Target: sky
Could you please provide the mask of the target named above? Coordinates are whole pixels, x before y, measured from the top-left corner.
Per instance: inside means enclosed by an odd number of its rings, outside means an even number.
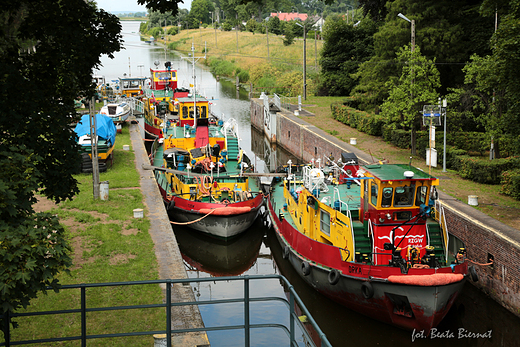
[[[98,7],[103,9],[108,12],[118,11],[129,12],[147,12],[146,6],[138,5],[137,0],[96,0]],[[191,6],[191,0],[183,0],[184,4],[179,2],[179,8],[185,8],[189,10]]]

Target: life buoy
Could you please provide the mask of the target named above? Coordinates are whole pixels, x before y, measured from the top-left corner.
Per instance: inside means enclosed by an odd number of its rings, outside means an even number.
[[[363,282],[361,286],[361,290],[364,298],[367,299],[373,298],[374,292],[373,288],[370,282]]]
[[[339,281],[341,275],[337,269],[333,269],[329,272],[328,276],[328,280],[331,285],[336,285]]]
[[[478,282],[479,278],[477,273],[474,267],[475,266],[469,266],[468,269],[470,276],[473,282]]]
[[[305,261],[303,261],[301,265],[302,274],[305,276],[309,275],[311,270],[309,263]]]

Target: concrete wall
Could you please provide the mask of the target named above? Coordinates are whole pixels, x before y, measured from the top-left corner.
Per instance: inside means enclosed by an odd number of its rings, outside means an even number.
[[[449,232],[461,240],[466,246],[468,257],[477,271],[480,281],[472,283],[487,293],[503,306],[520,317],[520,231],[503,224],[468,205],[447,195],[440,192],[439,199],[443,206]],[[355,147],[336,138],[286,111],[282,111],[276,114],[277,124],[277,144],[305,162],[332,154],[333,158],[339,158],[343,151],[352,152],[356,154],[362,164],[374,162],[378,158],[373,158]],[[262,132],[263,122],[262,100],[252,99],[251,104],[252,114],[251,119],[253,126]],[[493,265],[482,265],[489,263],[488,258],[493,257]]]

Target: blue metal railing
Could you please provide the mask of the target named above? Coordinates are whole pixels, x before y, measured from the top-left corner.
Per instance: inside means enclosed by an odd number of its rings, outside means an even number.
[[[295,310],[297,304],[319,338],[323,347],[327,347],[331,345],[291,285],[284,276],[274,275],[250,275],[234,277],[215,277],[191,279],[175,279],[140,281],[67,285],[62,286],[61,290],[81,289],[81,302],[80,309],[61,310],[11,314],[7,316],[4,332],[5,341],[0,346],[28,345],[29,344],[81,340],[81,346],[87,346],[87,340],[105,338],[165,334],[171,336],[178,333],[220,331],[225,330],[244,329],[245,346],[249,347],[251,343],[250,332],[251,328],[280,328],[287,334],[290,340],[290,346],[298,346],[296,339],[296,324],[305,337],[306,345],[315,345]],[[87,334],[87,312],[93,312],[140,309],[164,307],[169,308],[176,306],[225,304],[227,303],[244,303],[244,324],[235,325],[182,329],[172,330],[172,322],[171,309],[166,309],[166,325],[165,330],[91,335]],[[81,335],[65,337],[17,341],[10,341],[10,318],[50,315],[69,314],[72,313],[81,313]],[[91,308],[86,308],[86,289],[100,287],[114,287],[136,285],[149,285],[166,284],[166,302],[161,304],[138,305]],[[179,302],[171,303],[171,289],[173,284],[180,283],[219,282],[222,281],[244,281],[244,298],[211,300],[207,301]],[[279,301],[285,303],[289,310],[289,328],[282,324],[276,323],[250,324],[250,303],[260,301]],[[282,297],[250,297],[250,280],[277,279],[283,281],[288,291],[289,299]],[[167,347],[171,347],[171,338],[166,338]],[[0,315],[3,320],[5,315]]]

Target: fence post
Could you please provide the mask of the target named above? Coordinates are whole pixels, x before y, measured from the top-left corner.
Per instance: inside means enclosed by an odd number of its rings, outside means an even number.
[[[290,308],[289,306],[290,314],[290,345],[292,346],[295,341],[295,324],[294,317],[295,307],[294,294],[292,290],[290,290]]]
[[[10,346],[10,313],[8,309],[3,315],[4,326],[4,330],[5,346],[8,347]]]
[[[86,347],[86,333],[87,335],[86,328],[86,289],[85,284],[81,284],[80,290],[81,294],[81,343],[82,347]]]
[[[250,322],[249,301],[249,277],[247,274],[244,279],[244,310],[245,340],[245,345],[246,347],[250,347]]]
[[[167,347],[171,347],[172,336],[171,335],[171,288],[173,284],[169,278],[166,283],[166,314],[167,318],[166,337]]]

